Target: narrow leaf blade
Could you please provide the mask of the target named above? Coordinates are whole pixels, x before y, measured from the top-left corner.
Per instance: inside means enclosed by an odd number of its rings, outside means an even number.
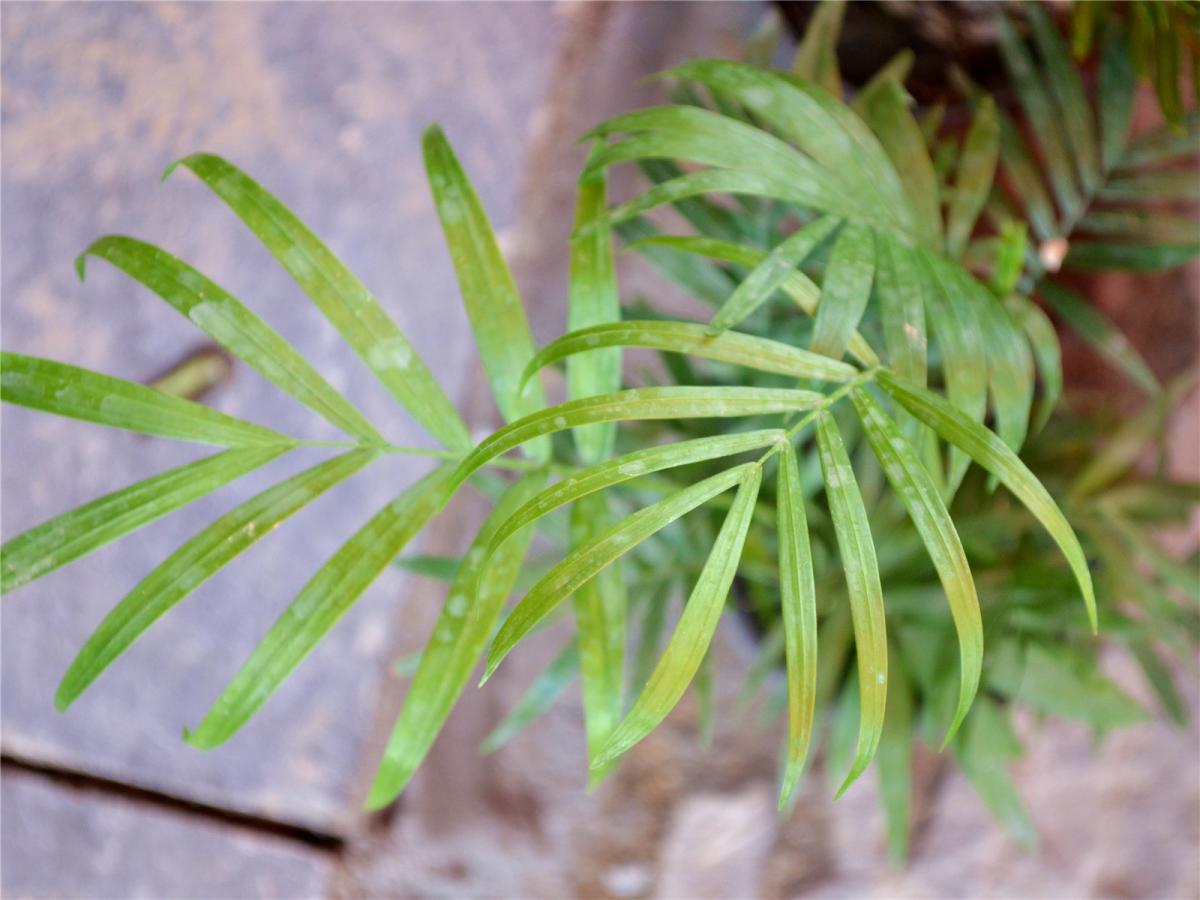
[[[811,739],[816,702],[817,644],[816,596],[812,556],[799,469],[794,449],[789,442],[781,454],[778,478],[777,519],[779,554],[779,590],[784,632],[787,675],[788,729],[786,760],[779,800],[780,810],[787,808],[804,767]]]
[[[769,372],[833,382],[844,382],[854,377],[856,370],[850,365],[776,341],[730,331],[714,335],[704,326],[687,322],[626,320],[572,331],[542,348],[526,368],[524,377],[529,377],[537,370],[564,358],[573,358],[576,354],[599,353],[610,347],[645,347],[661,351],[683,353]]]
[[[853,763],[837,794],[841,795],[865,770],[877,751],[883,727],[887,692],[888,655],[884,607],[877,560],[867,514],[843,441],[831,416],[825,412],[818,416],[816,431],[822,472],[847,586],[857,652],[860,710],[859,735]]]
[[[45,522],[13,538],[0,547],[0,570],[3,580],[0,593],[7,593],[122,537],[266,464],[286,452],[284,447],[266,447],[226,451],[168,471],[116,491]]]
[[[90,255],[105,260],[154,292],[224,348],[255,369],[269,381],[347,433],[369,443],[383,443],[383,439],[359,411],[327,382],[281,335],[220,286],[183,261],[152,245],[132,238],[114,235],[101,238],[86,249],[76,262],[82,277],[85,258]]]
[[[632,708],[609,738],[592,766],[601,766],[617,758],[652,731],[676,705],[699,668],[713,637],[735,574],[752,517],[761,481],[761,467],[752,463],[738,472],[738,491],[664,654]]]
[[[508,267],[500,251],[488,217],[465,172],[441,130],[434,125],[424,133],[422,147],[427,176],[459,282],[463,300],[496,403],[505,419],[510,422],[544,407],[545,402],[540,382],[520,383],[521,372],[535,351],[520,297]],[[549,442],[535,439],[529,449],[536,460],[548,460]]]
[[[865,389],[855,388],[850,393],[872,450],[918,531],[937,572],[947,598],[959,638],[960,652],[960,682],[958,703],[946,737],[947,744],[960,726],[976,695],[981,677],[983,652],[983,630],[981,613],[972,574],[956,528],[936,485],[914,450],[876,400]]]
[[[179,165],[188,168],[231,208],[277,260],[393,396],[419,422],[450,449],[466,450],[471,442],[464,424],[431,372],[377,300],[338,257],[279,200],[234,165],[212,154],[195,154],[169,166],[167,176]]]
[[[5,351],[0,356],[0,397],[3,401],[50,413],[146,434],[221,446],[289,446],[295,443],[293,439],[268,428],[226,415],[208,407],[132,382],[55,361]]]
[[[375,458],[375,452],[359,450],[340,455],[288,479],[251,498],[188,540],[145,578],[112,609],[81,650],[60,682],[55,701],[60,711],[65,709],[123,652],[159,618],[204,581],[317,496],[354,474]]]
[[[1094,592],[1086,557],[1072,528],[1040,481],[998,437],[935,394],[902,381],[884,370],[877,375],[878,382],[900,403],[944,438],[959,447],[1006,486],[1041,523],[1063,552],[1079,584],[1094,630],[1097,620]]]
[[[385,750],[366,802],[367,809],[377,809],[399,796],[427,754],[483,652],[521,567],[532,534],[527,531],[515,536],[504,546],[504,554],[487,566],[482,556],[500,523],[544,484],[544,473],[529,473],[509,487],[479,530],[450,589]],[[414,499],[422,526],[439,488],[435,480],[421,487]],[[444,481],[444,472],[438,472],[433,478]]]
[[[381,509],[324,564],[281,615],[206,714],[197,728],[186,735],[187,742],[199,749],[212,749],[227,740],[251,718],[302,660],[409,541],[417,534],[442,506],[442,488],[451,470],[443,466],[421,479]]]

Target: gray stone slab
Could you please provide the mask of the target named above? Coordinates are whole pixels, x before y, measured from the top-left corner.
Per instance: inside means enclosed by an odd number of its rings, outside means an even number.
[[[550,74],[562,17],[552,5],[99,4],[8,6],[2,21],[2,312],[4,348],[59,359],[137,380],[154,377],[204,337],[157,298],[102,263],[92,262],[86,285],[76,283],[71,258],[100,234],[118,232],[150,239],[188,260],[237,294],[288,337],[394,441],[431,444],[235,217],[186,171],[158,186],[166,162],[197,149],[217,152],[237,162],[292,206],[379,296],[457,402],[466,389],[473,353],[450,262],[425,185],[418,141],[432,120],[441,121],[502,232],[516,216],[521,158]],[[58,679],[105,612],[174,547],[232,505],[317,457],[296,455],[5,599],[2,611],[3,688],[2,749],[10,754],[329,832],[346,831],[357,819],[358,765],[408,580],[388,571],[239,737],[209,755],[181,743],[181,727],[195,724],[267,628],[316,569],[360,523],[428,466],[411,456],[381,462],[304,511],[169,613],[64,716],[50,705]],[[7,538],[74,505],[198,455],[200,451],[6,407],[3,413],[3,536]],[[324,423],[240,365],[232,382],[212,396],[215,406],[306,437],[333,436]]]
[[[225,825],[198,816],[175,814],[153,806],[47,782],[40,777],[6,771],[0,779],[0,799],[4,812],[0,830],[0,895],[16,898],[242,898],[309,898],[327,895],[331,876],[332,858],[285,839]]]

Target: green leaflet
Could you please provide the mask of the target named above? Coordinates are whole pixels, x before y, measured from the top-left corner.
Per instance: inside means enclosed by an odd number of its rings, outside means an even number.
[[[873,88],[869,86],[860,93],[863,116],[879,139],[896,170],[905,174],[901,185],[914,214],[918,237],[924,246],[937,247],[940,241],[942,226],[937,179],[924,137],[910,110],[911,99],[897,80],[885,79]]]
[[[1090,194],[1099,180],[1100,166],[1097,150],[1097,134],[1090,104],[1077,68],[1071,59],[1067,47],[1049,16],[1041,6],[1032,4],[1025,9],[1031,26],[1033,38],[1046,71],[1046,80],[1052,92],[1063,126],[1065,142],[1070,148],[1085,195]]]
[[[1156,394],[1162,388],[1144,360],[1119,329],[1094,306],[1069,289],[1048,279],[1038,281],[1038,292],[1054,312],[1069,327],[1104,358],[1149,394]]]
[[[1107,211],[1091,210],[1080,221],[1077,226],[1079,231],[1094,234],[1112,236],[1129,241],[1185,245],[1191,244],[1195,253],[1195,246],[1200,240],[1200,225],[1191,217],[1166,215],[1160,212],[1122,211]],[[1075,263],[1073,255],[1067,258]],[[1077,249],[1073,244],[1072,251]]]
[[[76,264],[80,277],[84,277],[86,257],[90,255],[107,261],[154,292],[224,348],[258,371],[269,381],[350,435],[368,443],[382,444],[384,440],[358,410],[326,381],[284,338],[227,291],[183,261],[148,243],[122,236],[108,236],[97,240],[78,257]]]
[[[1131,141],[1114,163],[1119,170],[1185,160],[1195,155],[1200,144],[1200,133],[1197,128],[1200,123],[1200,113],[1193,113],[1189,118],[1188,126],[1181,131],[1169,125],[1163,125]]]
[[[393,561],[393,565],[419,576],[446,582],[454,581],[463,559],[457,556],[415,554],[409,556],[399,557]]]
[[[1131,643],[1129,647],[1164,710],[1177,725],[1184,727],[1188,721],[1188,707],[1175,684],[1174,677],[1170,667],[1164,663],[1155,651],[1151,641],[1143,639]]]
[[[824,216],[789,236],[762,259],[716,312],[709,324],[707,331],[708,335],[716,335],[741,323],[769,298],[804,260],[838,228],[840,221],[830,216]]]
[[[840,34],[846,6],[845,0],[825,0],[817,5],[806,27],[793,61],[793,72],[802,78],[819,84],[836,97],[841,95],[841,80],[837,59],[837,45]]]
[[[1200,254],[1200,240],[1193,240],[1185,244],[1138,244],[1089,242],[1073,242],[1066,258],[1066,265],[1075,269],[1096,270],[1123,269],[1142,272],[1169,269],[1185,264]]]
[[[634,134],[598,153],[590,160],[585,173],[619,162],[650,158],[680,159],[767,179],[768,183],[788,185],[787,194],[812,198],[810,205],[830,211],[846,210],[848,206],[835,179],[813,161],[782,140],[763,130],[708,110],[690,106],[660,106],[637,110],[611,119],[589,132],[587,138],[603,137],[619,132],[629,132]],[[655,190],[682,180],[673,179],[657,186]]]
[[[251,498],[195,535],[161,563],[112,609],[73,661],[58,687],[55,702],[60,712],[66,709],[90,684],[154,622],[208,578],[298,510],[375,459],[375,451],[358,450],[345,453],[298,474]]]
[[[851,336],[855,333],[869,299],[875,267],[875,242],[872,230],[856,223],[848,223],[838,236],[832,250],[821,292],[810,349],[815,353],[838,359],[845,353]]]
[[[280,201],[236,167],[218,156],[197,153],[167,167],[165,178],[180,164],[192,171],[235,212],[278,261],[394,397],[420,423],[449,448],[466,451],[471,445],[467,430],[431,372],[383,308],[351,271]]]
[[[485,679],[491,675],[506,655],[543,619],[564,599],[569,596],[606,566],[654,533],[745,478],[749,469],[758,467],[754,462],[731,468],[671,495],[665,499],[636,512],[607,529],[584,546],[576,548],[540,580],[518,604],[504,622],[489,651]]]
[[[909,683],[898,653],[892,653],[898,662],[892,669],[887,692],[887,708],[878,753],[878,764],[880,791],[885,817],[889,857],[894,865],[902,865],[908,855],[911,819],[912,779],[912,759],[915,736],[913,730],[913,691]]]
[[[697,81],[734,97],[820,165],[824,178],[834,184],[845,196],[837,205],[814,205],[814,209],[843,215],[853,209],[855,217],[907,231],[911,216],[900,181],[882,147],[866,125],[832,93],[781,72],[758,69],[740,63],[714,59],[693,60],[663,74]]]
[[[479,660],[520,570],[532,534],[528,531],[512,537],[496,560],[485,566],[484,552],[500,523],[544,484],[545,473],[527,473],[506,491],[479,530],[449,591],[446,601],[423,652],[422,659],[390,737],[365,805],[369,809],[379,809],[400,794],[429,750]],[[442,470],[421,484],[414,498],[419,507],[420,528],[429,517],[446,472]]]
[[[675,581],[668,579],[661,583],[647,599],[638,633],[638,640],[633,662],[633,667],[630,684],[634,686],[644,685],[648,680],[657,661],[667,613],[675,586]]]
[[[878,69],[856,94],[850,105],[874,130],[874,126],[865,113],[865,108],[875,100],[878,93],[883,90],[889,90],[888,85],[893,84],[901,89],[901,96],[904,96],[903,85],[911,73],[915,60],[915,54],[909,47],[900,50]],[[882,138],[880,142],[885,144],[885,152],[891,154]],[[917,126],[923,142],[926,138]],[[903,171],[903,167],[897,165],[897,171]]]
[[[687,386],[633,389],[567,402],[528,416],[497,431],[482,442],[462,461],[446,489],[447,496],[475,471],[489,461],[534,437],[595,422],[649,419],[721,418],[789,412],[813,408],[822,402],[823,395],[810,391],[766,388],[719,387],[696,387]]]
[[[1019,450],[1026,436],[1033,399],[1034,373],[1032,353],[1027,342],[1000,301],[961,268],[948,269],[948,275],[957,281],[959,289],[959,302],[972,304],[986,352],[988,386],[996,416],[996,431],[1012,449]]]
[[[947,744],[960,726],[976,694],[981,676],[983,651],[983,629],[980,608],[970,567],[952,519],[933,480],[911,446],[875,399],[863,388],[853,388],[851,397],[872,450],[909,515],[933,562],[949,604],[959,638],[960,652],[960,682],[958,703],[946,737]]]
[[[1097,198],[1108,201],[1142,200],[1146,199],[1175,201],[1183,203],[1193,203],[1200,200],[1200,174],[1193,170],[1180,169],[1143,172],[1130,176],[1112,178],[1097,191]]]
[[[626,249],[635,249],[641,252],[655,248],[668,247],[689,253],[713,257],[748,267],[758,266],[766,257],[766,253],[758,249],[726,241],[694,236],[658,235],[638,240]],[[798,270],[792,270],[781,285],[781,289],[793,300],[799,308],[811,316],[816,314],[819,301],[820,290],[808,277]],[[879,359],[866,341],[856,332],[850,339],[848,351],[863,364],[870,366],[879,364]]]
[[[497,528],[489,553],[518,530],[536,521],[561,506],[617,484],[662,470],[733,455],[768,446],[781,439],[785,433],[781,428],[706,437],[633,451],[620,457],[572,472],[570,476],[546,488],[528,500]]]
[[[3,351],[0,355],[0,400],[54,414],[152,435],[228,447],[251,446],[295,446],[294,439],[268,428],[226,415],[208,407],[132,382],[55,361]]]
[[[1062,379],[1061,348],[1053,324],[1041,308],[1027,297],[1020,294],[1009,294],[1005,299],[1005,305],[1013,319],[1025,333],[1042,378],[1042,396],[1031,427],[1034,433],[1040,432],[1053,412],[1062,394]]]
[[[825,197],[819,190],[804,182],[792,181],[776,175],[730,169],[708,169],[689,173],[655,185],[645,192],[609,210],[608,223],[613,226],[639,216],[659,206],[678,203],[688,198],[709,194],[727,194],[765,197],[795,204],[803,207],[824,208],[829,212],[844,215],[849,211],[837,200]]]
[[[698,233],[728,240],[749,241],[754,239],[754,231],[742,217],[730,210],[704,198],[687,198],[676,204],[675,209]],[[637,165],[652,183],[657,184],[685,175],[685,171],[672,161],[663,159],[642,159]]]
[[[620,561],[616,559],[575,591],[573,601],[579,654],[589,762],[594,759],[621,718],[624,710],[624,676],[626,633],[626,583],[620,567]],[[573,547],[584,546],[611,526],[612,520],[604,495],[592,494],[576,501],[572,508],[571,533]],[[595,787],[609,771],[609,767],[589,767],[589,785]]]
[[[987,358],[981,331],[974,317],[972,305],[964,302],[954,290],[952,269],[937,256],[918,250],[918,254],[923,263],[922,280],[925,287],[924,294],[929,314],[928,319],[940,350],[946,393],[950,401],[976,422],[982,422],[986,413],[987,399]],[[970,461],[959,451],[952,448],[946,474],[947,497],[953,496],[965,474]]]
[[[1022,752],[1003,710],[987,696],[980,698],[955,749],[955,756],[964,773],[984,802],[1005,828],[1027,849],[1032,849],[1036,843],[1036,831],[1005,768],[1006,764]]]
[[[799,469],[794,448],[789,441],[781,454],[778,477],[777,514],[779,557],[779,584],[787,673],[788,727],[786,761],[779,799],[779,810],[787,808],[804,767],[812,735],[816,696],[817,662],[817,632],[816,599],[812,556]]]
[[[0,547],[0,593],[8,593],[133,531],[209,493],[282,455],[286,447],[266,447],[225,451],[162,473],[109,494],[49,520],[13,538]]]
[[[1057,653],[1039,644],[1031,644],[1025,652],[1023,675],[1015,682],[993,684],[994,688],[1040,712],[1077,719],[1100,731],[1145,722],[1148,717],[1145,711],[1114,682],[1076,657]]]
[[[904,382],[885,370],[879,370],[877,382],[901,404],[945,439],[964,451],[1008,488],[1038,520],[1060,547],[1077,579],[1086,604],[1093,629],[1097,628],[1097,617],[1093,587],[1085,555],[1071,527],[1044,487],[1012,451],[998,437],[935,394]]]
[[[841,383],[853,378],[857,371],[848,364],[796,348],[789,344],[730,331],[714,335],[705,326],[688,322],[627,320],[584,328],[564,335],[540,350],[527,367],[523,377],[531,377],[536,371],[561,359],[583,353],[604,352],[604,348],[629,346],[653,348],[662,351],[684,353],[769,372]]]
[[[1105,436],[1105,442],[1090,458],[1071,484],[1071,496],[1078,497],[1091,494],[1110,485],[1132,467],[1148,445],[1165,433],[1167,421],[1197,382],[1195,373],[1187,373],[1172,381],[1166,388],[1158,392],[1141,412],[1127,419],[1118,427]]]
[[[1022,276],[1028,249],[1026,222],[1014,220],[1003,223],[994,262],[993,270],[989,286],[995,295],[1004,299],[1015,290]]]
[[[876,271],[874,287],[878,297],[883,333],[888,359],[895,371],[903,377],[923,386],[927,378],[927,343],[924,294],[927,284],[920,272],[920,264],[910,251],[889,235],[878,234],[876,244]]]
[[[662,721],[682,696],[702,662],[717,626],[736,571],[757,498],[762,474],[761,465],[749,464],[733,471],[737,477],[725,487],[738,483],[737,494],[665,651],[631,710],[612,734],[591,765],[595,768],[614,760],[642,739]]]
[[[1000,31],[1000,47],[1009,75],[1031,124],[1047,168],[1051,185],[1065,217],[1072,221],[1082,209],[1082,201],[1076,183],[1070,154],[1058,115],[1040,72],[1036,69],[1026,47],[1017,34],[1007,16],[1002,14],[996,18]]]
[[[990,97],[985,97],[979,104],[964,142],[955,177],[955,188],[947,214],[946,253],[955,261],[961,257],[979,214],[991,189],[999,151],[999,129],[994,104]]]
[[[726,300],[734,285],[733,281],[725,271],[707,260],[700,259],[668,244],[660,246],[656,243],[659,238],[657,230],[644,218],[635,218],[615,226],[615,230],[626,243],[624,250],[634,250],[649,263],[652,268],[664,277],[678,285],[688,293],[709,306],[718,307]],[[815,297],[816,291],[815,285],[813,291]]]
[[[999,130],[999,157],[1003,164],[1006,176],[1011,182],[1033,229],[1039,240],[1046,241],[1056,236],[1058,232],[1057,220],[1053,204],[1045,188],[1040,170],[1033,160],[1017,127],[1003,110],[995,109]]]
[[[442,488],[451,470],[443,465],[427,475],[386,505],[351,537],[322,566],[272,626],[194,731],[185,733],[186,741],[199,749],[213,749],[237,732],[253,715],[415,534],[442,508]],[[422,666],[430,654],[426,649]]]
[[[858,742],[853,765],[838,791],[838,797],[861,775],[874,756],[879,743],[884,717],[888,660],[884,607],[874,544],[865,507],[844,445],[832,416],[824,412],[817,417],[816,431],[822,472],[847,586],[857,652],[861,716]]]
[[[1136,85],[1127,36],[1123,28],[1107,28],[1103,39],[1097,83],[1097,95],[1104,100],[1098,104],[1101,165],[1105,172],[1112,170],[1121,158],[1126,146],[1133,113]]]
[[[606,178],[602,170],[580,179],[574,223],[576,229],[594,223],[598,225],[571,241],[568,277],[568,331],[574,331],[602,323],[620,320],[621,314],[614,265],[610,230],[603,222],[606,215]],[[622,353],[619,348],[613,347],[589,355],[570,359],[567,364],[567,391],[569,400],[617,390],[620,386]],[[581,458],[586,463],[596,462],[611,454],[615,436],[615,423],[606,423],[574,430],[573,437]],[[525,388],[524,375],[518,387]],[[603,145],[597,143],[593,154]]]
[[[547,712],[570,684],[580,673],[580,657],[578,644],[572,639],[530,686],[507,716],[486,736],[480,746],[480,754],[490,754],[501,748],[532,722]]]
[[[543,408],[545,402],[540,382],[521,384],[520,374],[535,350],[520,298],[485,211],[448,141],[437,126],[431,126],[423,135],[422,148],[428,180],[460,286],[464,304],[495,401],[506,421],[510,422]],[[544,461],[550,457],[549,441],[535,440],[528,449],[535,460]]]

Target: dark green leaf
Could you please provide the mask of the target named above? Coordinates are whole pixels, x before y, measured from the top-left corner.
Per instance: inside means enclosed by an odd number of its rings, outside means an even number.
[[[896,170],[903,173],[902,187],[914,212],[918,235],[924,246],[935,247],[939,245],[942,227],[937,179],[924,137],[909,108],[912,100],[896,80],[885,79],[873,87],[869,86],[858,96],[863,116],[879,139]]]
[[[1072,268],[1091,270],[1123,269],[1142,272],[1174,268],[1185,264],[1200,254],[1200,234],[1197,240],[1187,244],[1145,244],[1086,242],[1073,242],[1064,264]]]
[[[1081,209],[1082,201],[1075,180],[1070,152],[1060,117],[1047,90],[1046,81],[1036,69],[1027,49],[1006,15],[1001,14],[997,19],[1000,30],[1000,48],[1011,79],[1025,111],[1047,167],[1051,184],[1064,215],[1069,219],[1075,218]]]
[[[1042,378],[1042,396],[1031,427],[1035,433],[1041,431],[1056,407],[1062,392],[1062,376],[1061,349],[1053,324],[1045,313],[1026,296],[1019,294],[1009,294],[1005,299],[1006,307],[1016,323],[1022,328],[1028,340]]]
[[[1119,329],[1096,308],[1074,292],[1055,282],[1043,278],[1038,285],[1039,293],[1053,311],[1067,326],[1114,366],[1150,394],[1156,393],[1161,386],[1144,360]]]
[[[1033,38],[1045,67],[1046,77],[1064,125],[1064,135],[1071,151],[1085,194],[1090,194],[1099,180],[1100,162],[1097,152],[1097,134],[1090,104],[1077,68],[1071,59],[1067,47],[1045,9],[1038,4],[1031,4],[1025,7]]]
[[[999,150],[999,127],[993,102],[986,97],[978,106],[964,142],[955,177],[955,189],[948,209],[946,233],[946,252],[953,259],[960,258],[991,189]]]

